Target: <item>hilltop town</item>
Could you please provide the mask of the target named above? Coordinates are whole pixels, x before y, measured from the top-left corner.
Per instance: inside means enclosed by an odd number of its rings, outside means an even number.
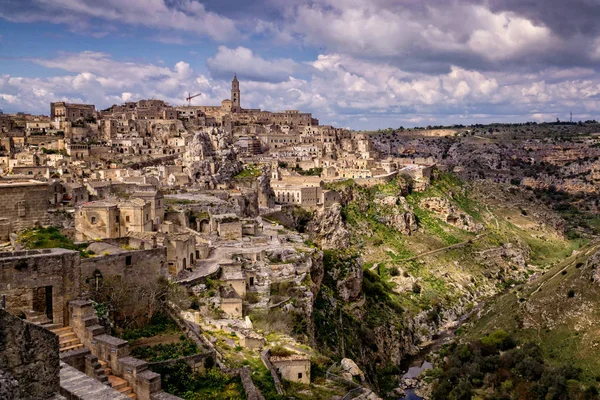
[[[600,157],[597,123],[449,128],[363,132],[323,125],[309,113],[292,110],[277,112],[243,108],[242,85],[234,76],[230,98],[212,106],[173,106],[156,99],[128,102],[99,111],[94,104],[50,103],[50,116],[0,113],[0,349],[10,349],[0,360],[0,398],[108,399],[243,398],[253,399],[308,398],[397,398],[416,384],[407,381],[399,365],[450,326],[459,326],[475,305],[537,275],[571,254],[547,255],[548,248],[574,249],[596,236],[597,222],[580,222],[597,209],[597,162]],[[181,380],[194,387],[180,387]]]

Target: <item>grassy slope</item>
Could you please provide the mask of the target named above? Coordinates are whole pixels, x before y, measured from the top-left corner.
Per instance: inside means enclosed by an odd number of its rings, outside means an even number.
[[[483,273],[491,269],[479,261],[478,253],[508,243],[520,243],[531,247],[530,269],[524,272],[524,277],[564,258],[581,245],[581,240],[568,241],[550,227],[546,227],[545,235],[540,235],[536,222],[508,204],[478,199],[474,198],[469,188],[451,174],[443,174],[426,192],[409,194],[406,198],[418,219],[420,230],[410,236],[405,236],[375,220],[378,210],[372,205],[366,213],[353,201],[345,209],[346,222],[353,230],[354,244],[360,251],[367,268],[377,263],[380,276],[396,288],[403,306],[415,312],[428,308],[442,299],[455,300],[465,294],[460,290],[455,290],[454,285],[468,286],[470,281],[476,287],[491,282],[484,282]],[[489,235],[463,247],[446,251],[407,262],[403,260],[422,253],[473,239],[476,235],[449,225],[440,220],[435,214],[419,207],[419,201],[429,197],[446,197],[464,212],[472,216],[475,222],[483,224]],[[393,277],[389,274],[395,267],[417,279],[423,290],[417,296],[404,286],[402,277]],[[398,194],[393,182],[367,190],[362,189],[368,199],[381,194]],[[495,282],[501,287],[512,282]]]
[[[539,273],[565,257],[581,245],[581,241],[567,241],[562,234],[531,213],[524,215],[513,203],[524,202],[523,193],[508,192],[508,199],[494,201],[495,197],[485,198],[450,174],[442,174],[424,193],[413,193],[405,197],[418,219],[420,230],[409,236],[403,235],[377,220],[384,210],[374,204],[374,198],[390,195],[399,196],[399,188],[396,181],[368,189],[358,187],[347,181],[337,183],[335,189],[346,191],[351,188],[354,200],[344,207],[343,216],[351,232],[352,245],[360,254],[365,263],[364,298],[354,303],[345,304],[342,310],[329,307],[335,303],[335,291],[327,288],[325,280],[315,306],[315,319],[318,339],[325,354],[337,360],[345,349],[345,355],[357,361],[368,375],[375,378],[382,394],[394,387],[393,375],[399,371],[374,344],[373,333],[386,334],[394,340],[407,341],[412,334],[405,329],[407,319],[425,310],[432,321],[439,319],[440,311],[462,303],[464,313],[473,304],[470,295],[476,296],[479,301],[527,279],[532,274]],[[445,251],[410,261],[406,259],[422,253],[473,239],[477,235],[446,224],[432,212],[419,208],[420,200],[429,197],[446,197],[463,212],[472,216],[475,222],[483,224],[488,235],[462,247]],[[487,265],[482,261],[481,253],[498,248],[507,243],[526,249],[531,248],[526,267],[519,268],[509,260],[501,260],[495,264]],[[498,188],[486,188],[484,192],[502,191]],[[414,291],[414,281],[418,283],[420,290]],[[348,329],[354,325],[361,329]]]
[[[534,341],[543,349],[545,358],[551,362],[571,364],[583,370],[583,379],[591,382],[599,376],[600,366],[600,310],[597,306],[600,301],[600,286],[590,281],[591,270],[584,268],[587,257],[600,249],[600,244],[595,243],[583,247],[580,251],[564,260],[530,283],[523,285],[500,297],[485,310],[486,314],[467,330],[467,337],[478,337],[497,328],[512,332],[523,341]],[[575,292],[573,297],[568,296],[569,289]]]

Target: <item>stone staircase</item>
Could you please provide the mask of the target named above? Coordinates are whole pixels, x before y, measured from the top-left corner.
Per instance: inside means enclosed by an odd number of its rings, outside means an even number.
[[[49,328],[49,330],[53,332],[59,336],[59,351],[62,353],[68,351],[79,349],[84,347],[84,346],[74,332],[71,326],[65,327],[59,327]]]
[[[105,361],[99,360],[100,367],[104,369],[104,374],[109,378],[107,384],[117,391],[125,395],[126,395],[132,399],[137,399],[137,395],[133,391],[133,390],[129,385],[127,381],[119,377],[112,374],[112,370]]]
[[[24,312],[26,320],[31,323],[44,327],[59,336],[59,349],[61,353],[72,350],[83,348],[84,346],[78,338],[71,327],[62,327],[62,325],[54,324],[43,312],[29,311]]]

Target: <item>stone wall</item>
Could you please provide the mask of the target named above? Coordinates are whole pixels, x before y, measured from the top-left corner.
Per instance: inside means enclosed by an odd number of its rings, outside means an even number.
[[[68,320],[67,302],[75,299],[80,295],[79,267],[80,257],[79,252],[62,249],[50,249],[46,250],[35,250],[7,253],[0,253],[0,301],[4,295],[6,303],[6,310],[17,316],[34,309],[34,294],[41,288],[46,288],[51,294],[51,314],[54,324],[62,324]],[[45,309],[35,310],[44,313]]]
[[[242,236],[242,225],[240,221],[234,221],[232,222],[219,222],[217,230],[220,237],[226,240],[241,240]]]
[[[60,386],[59,345],[57,336],[44,328],[31,324],[16,317],[5,311],[0,309],[0,371],[4,371],[4,376],[9,376],[18,383],[17,388],[12,388],[15,399],[46,399],[59,392]]]
[[[103,256],[84,259],[81,260],[81,283],[82,287],[86,287],[86,280],[90,280],[94,275],[94,271],[99,270],[103,278],[118,275],[132,282],[139,281],[157,280],[161,277],[167,276],[166,253],[166,246],[153,249],[145,250],[138,250]]]
[[[11,231],[15,232],[38,225],[44,225],[48,223],[48,217],[47,212],[48,204],[48,184],[41,182],[30,181],[26,182],[18,182],[0,183],[0,216],[7,219],[10,223]]]
[[[182,361],[189,365],[194,372],[203,373],[206,369],[206,360],[210,358],[214,363],[214,358],[212,352],[206,352],[206,353],[183,357],[176,359],[154,362],[148,364],[148,368],[152,370],[162,367],[170,366]]]

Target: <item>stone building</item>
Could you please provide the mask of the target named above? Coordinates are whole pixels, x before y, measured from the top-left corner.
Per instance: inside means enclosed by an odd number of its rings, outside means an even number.
[[[154,190],[147,191],[137,191],[132,194],[132,197],[142,199],[150,203],[151,207],[151,218],[153,222],[154,226],[158,226],[164,221],[165,207],[164,197],[161,191]]]
[[[196,241],[194,235],[183,233],[175,234],[168,234],[164,237],[163,244],[167,249],[167,254],[168,270],[171,275],[176,276],[183,271],[187,269],[191,269],[196,259]]]
[[[50,109],[51,119],[54,121],[68,121],[72,122],[81,119],[85,119],[90,118],[94,116],[96,112],[94,105],[80,104],[69,103],[63,102],[55,102],[50,104]]]
[[[120,217],[120,230],[122,235],[124,235],[128,232],[145,232],[153,230],[153,222],[151,218],[152,212],[153,210],[150,202],[144,200],[139,198],[134,198],[130,200],[119,202],[118,206]]]
[[[68,301],[76,299],[80,293],[79,268],[80,260],[79,252],[62,249],[48,249],[46,250],[36,250],[8,253],[0,253],[0,304],[3,304],[5,309],[15,315],[27,317],[34,315],[46,316],[49,320],[56,324],[62,324],[68,320],[68,314],[67,305]]]
[[[91,202],[84,203],[78,207],[75,212],[75,227],[77,231],[83,238],[100,239],[116,238],[121,237],[120,222],[120,215],[117,203],[113,201],[100,200]]]
[[[149,232],[153,230],[153,225],[152,214],[157,212],[152,207],[151,202],[138,198],[134,198],[130,200],[122,201],[101,200],[84,203],[77,207],[75,213],[75,228],[81,237],[95,239],[103,239],[118,238],[126,235],[130,232]]]
[[[233,288],[229,286],[224,286],[220,288],[221,305],[220,306],[221,310],[231,317],[241,319],[243,316],[243,300]]]
[[[294,382],[298,382],[306,384],[310,384],[310,358],[306,355],[294,354],[286,357],[272,356],[268,359],[271,362],[283,379]]]
[[[287,204],[312,207],[310,206],[316,206],[320,199],[321,195],[321,186],[308,186],[276,183],[272,184],[275,195],[276,202],[280,204]]]
[[[211,232],[216,232],[222,239],[227,240],[241,240],[242,236],[242,223],[239,218],[236,214],[222,214],[220,215],[212,215],[210,219],[210,228]]]
[[[5,223],[8,223],[10,232],[15,232],[38,225],[45,225],[48,221],[48,183],[31,180],[10,180],[6,181],[0,180],[0,218],[5,219]]]

